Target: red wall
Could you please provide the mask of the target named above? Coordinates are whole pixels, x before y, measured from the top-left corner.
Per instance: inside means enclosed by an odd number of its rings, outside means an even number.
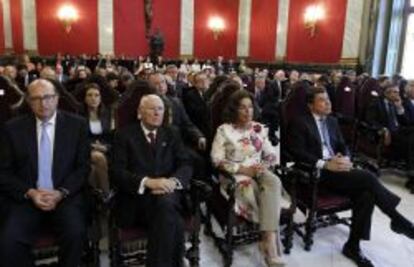
[[[145,37],[144,10],[143,12],[143,1],[131,0],[124,0],[120,1],[114,1],[114,50],[116,54],[121,55],[134,56],[148,54],[148,46]]]
[[[262,0],[260,1],[252,1],[251,19],[250,32],[250,54],[249,58],[260,61],[270,61],[274,60],[275,56],[276,44],[276,31],[277,23],[278,5],[277,0]]]
[[[92,54],[97,53],[98,49],[97,6],[97,0],[56,0],[52,1],[48,0],[37,0],[36,3],[37,8],[36,8],[38,43],[38,50],[41,55],[50,55],[58,53],[56,52],[75,54],[80,54],[85,53]],[[62,25],[58,20],[56,16],[59,7],[64,4],[71,4],[79,11],[79,20],[73,24],[71,32],[67,34]]]
[[[194,51],[195,57],[202,58],[217,58],[218,55],[222,55],[226,58],[235,58],[237,51],[238,14],[239,0],[195,0],[194,29]],[[224,31],[218,39],[214,40],[213,35],[207,26],[210,16],[219,16],[223,18],[226,23]]]
[[[4,52],[4,47],[5,49],[4,42],[4,34],[3,17],[3,8],[2,1],[0,1],[0,54],[3,54]]]
[[[98,41],[97,0],[36,0],[37,29],[39,54],[44,55],[50,55],[58,52],[74,54],[88,53],[93,54],[99,52]],[[290,3],[286,61],[300,63],[338,63],[341,55],[347,0],[317,0],[324,6],[326,18],[318,24],[316,35],[313,39],[309,35],[309,30],[304,27],[303,16],[307,6],[315,3],[316,0],[295,0]],[[219,54],[227,58],[236,58],[239,8],[239,0],[194,0],[194,57],[203,59],[208,58],[216,58]],[[135,56],[148,54],[148,43],[145,37],[145,27],[143,5],[143,0],[115,0],[114,5],[114,50],[117,55]],[[259,61],[273,61],[275,57],[278,8],[278,0],[260,0],[252,1],[249,47],[249,59]],[[160,28],[165,40],[165,47],[164,54],[166,58],[177,58],[179,54],[180,38],[181,0],[153,0],[153,29]],[[12,33],[14,50],[18,53],[23,52],[22,9],[20,0],[10,1],[11,7]],[[80,20],[74,23],[71,33],[66,34],[61,24],[56,17],[57,11],[61,4],[72,3],[80,11]],[[220,16],[225,20],[226,28],[216,41],[207,26],[210,16]],[[0,31],[0,54],[4,49],[4,33]]]
[[[23,43],[23,39],[22,16],[22,10],[21,1],[10,1],[11,16],[12,32],[12,39],[14,51],[17,53],[22,53],[24,52]]]
[[[307,0],[295,0],[290,2],[289,20],[287,46],[287,60],[290,62],[327,63],[336,63],[340,60],[341,54],[346,12],[347,0],[319,0],[318,3],[322,3],[325,8],[325,19],[318,24],[315,36],[312,39],[309,35],[309,30],[304,28],[303,18],[306,7],[311,4],[315,3],[315,1]]]

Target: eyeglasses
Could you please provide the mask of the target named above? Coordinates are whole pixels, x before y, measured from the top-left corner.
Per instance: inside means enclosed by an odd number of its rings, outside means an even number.
[[[58,95],[54,94],[47,94],[43,96],[28,97],[28,100],[33,103],[38,103],[43,102],[43,101],[48,103],[55,99],[55,97]]]

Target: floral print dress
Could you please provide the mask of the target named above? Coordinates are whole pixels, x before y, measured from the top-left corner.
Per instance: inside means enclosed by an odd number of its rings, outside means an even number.
[[[276,164],[276,148],[271,145],[268,136],[268,129],[263,125],[257,122],[251,122],[248,127],[241,129],[232,124],[223,124],[217,130],[212,146],[211,156],[213,163],[216,167],[219,166],[235,176],[236,181],[235,204],[235,213],[250,221],[257,223],[259,222],[258,209],[258,195],[260,183],[260,176],[252,178],[241,174],[236,174],[240,166],[248,167],[257,164],[262,164],[269,168]],[[222,192],[225,197],[229,197],[225,194],[228,184],[226,179],[220,178]]]

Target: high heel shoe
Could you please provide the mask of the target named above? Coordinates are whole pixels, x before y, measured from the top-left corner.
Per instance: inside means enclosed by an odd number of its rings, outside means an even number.
[[[264,260],[267,266],[270,267],[284,267],[286,264],[281,255],[279,247],[280,247],[278,244],[277,249],[277,255],[273,257],[268,254],[270,254],[268,250],[267,245],[263,242],[259,242],[259,249],[262,255],[264,256]]]

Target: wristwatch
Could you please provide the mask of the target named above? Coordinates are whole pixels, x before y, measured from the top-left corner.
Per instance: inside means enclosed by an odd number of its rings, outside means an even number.
[[[58,187],[58,192],[59,190],[62,194],[62,198],[64,199],[68,197],[69,195],[69,191],[66,189],[62,187],[60,187],[59,189]]]

